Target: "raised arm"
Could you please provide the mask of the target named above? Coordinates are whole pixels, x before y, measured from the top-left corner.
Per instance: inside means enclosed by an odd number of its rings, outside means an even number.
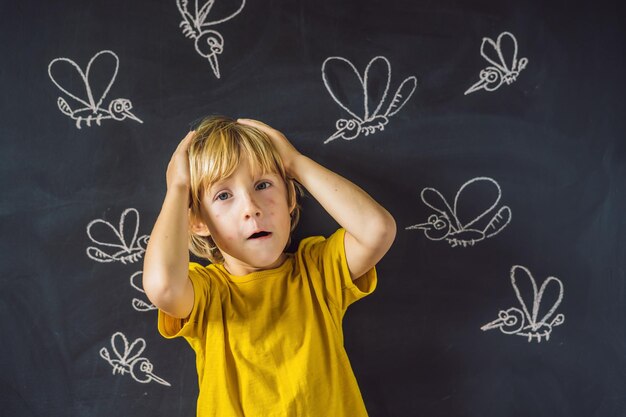
[[[365,191],[353,183],[298,152],[282,133],[260,122],[248,119],[239,119],[238,122],[256,127],[268,134],[280,154],[288,174],[299,182],[346,231],[344,242],[348,266],[353,280],[358,278],[374,266],[386,253],[395,239],[396,231],[395,221],[389,212],[368,195]]]
[[[169,315],[176,318],[186,318],[192,311],[194,300],[194,294],[192,285],[188,275],[189,256],[188,245],[189,224],[188,220],[190,179],[188,156],[189,144],[194,135],[193,130],[180,142],[169,163],[167,170],[167,192],[159,215],[150,236],[146,251],[143,272],[143,286],[147,296],[155,306]]]

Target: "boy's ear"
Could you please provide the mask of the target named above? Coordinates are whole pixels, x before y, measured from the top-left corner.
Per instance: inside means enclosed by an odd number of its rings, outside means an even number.
[[[188,210],[189,222],[189,227],[192,232],[200,236],[206,237],[210,236],[210,232],[205,222],[193,213],[191,209]]]
[[[290,216],[296,207],[297,203],[297,201],[295,185],[293,180],[291,180],[287,182],[288,191],[288,195],[291,196],[291,201],[289,205],[289,210]]]

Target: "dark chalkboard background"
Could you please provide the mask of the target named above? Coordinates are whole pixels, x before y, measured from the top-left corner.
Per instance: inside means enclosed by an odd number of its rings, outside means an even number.
[[[116,225],[127,207],[139,211],[139,236],[149,234],[165,193],[165,169],[171,153],[194,119],[213,113],[258,118],[283,131],[301,151],[359,184],[393,213],[400,229],[395,244],[379,265],[379,286],[374,294],[351,307],[344,323],[346,346],[371,416],[626,416],[626,338],[625,269],[626,167],[624,16],[620,3],[487,1],[475,2],[417,1],[250,1],[236,18],[213,27],[225,37],[224,51],[219,57],[221,79],[216,79],[207,61],[196,53],[192,40],[183,36],[175,1],[5,2],[0,6],[1,203],[0,208],[0,416],[194,416],[197,391],[194,356],[184,340],[166,341],[156,333],[156,313],[134,311],[131,300],[142,295],[128,284],[130,276],[141,269],[141,263],[98,263],[87,257],[87,224],[98,218]],[[346,57],[362,72],[371,58],[382,54],[392,63],[390,96],[404,78],[415,75],[419,84],[411,99],[380,133],[322,144],[334,132],[335,120],[348,115],[332,99],[322,82],[321,63],[329,56]],[[468,248],[454,248],[404,227],[425,221],[433,211],[419,199],[422,188],[435,187],[451,202],[462,183],[482,175],[495,179],[503,190],[500,205],[510,206],[513,220],[500,234]],[[132,100],[132,112],[144,122],[108,120],[80,129],[56,107],[59,96],[76,105],[52,83],[46,71],[54,58],[68,57],[84,69],[92,55],[110,49],[119,57],[119,71],[104,104],[119,96]],[[566,316],[547,342],[480,329],[504,309],[518,305],[508,276],[513,264],[528,267],[540,285],[549,275],[564,282],[564,299],[556,312]],[[530,60],[515,82],[495,90],[464,94],[488,63],[479,55],[482,37],[494,38],[508,30],[517,38],[520,56]],[[139,384],[127,374],[115,374],[99,353],[119,330],[130,340],[146,339],[143,355],[154,364],[154,373],[173,385]],[[309,197],[294,241],[313,234],[330,234],[338,225]],[[211,14],[224,16],[237,7],[237,1],[218,0]],[[81,90],[76,76],[67,87]]]

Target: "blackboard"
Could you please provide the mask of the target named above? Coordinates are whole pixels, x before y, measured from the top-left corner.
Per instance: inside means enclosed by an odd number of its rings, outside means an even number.
[[[360,185],[393,214],[399,227],[396,242],[378,266],[379,284],[375,293],[351,307],[344,321],[345,344],[371,417],[440,416],[626,416],[625,191],[626,180],[624,15],[619,2],[419,1],[215,1],[206,21],[231,18],[211,26],[223,39],[223,51],[212,58],[200,56],[175,1],[63,1],[53,2],[5,2],[0,6],[1,160],[0,416],[194,416],[197,388],[193,352],[183,340],[167,341],[156,333],[156,313],[131,279],[141,269],[142,247],[157,216],[165,191],[165,169],[172,151],[194,121],[208,113],[260,119],[284,132],[302,152]],[[371,117],[386,85],[385,60],[390,67],[388,104],[403,81],[415,76],[415,91],[398,99],[403,107],[392,115],[385,104],[378,113],[388,119],[367,124],[358,78],[371,62],[367,91]],[[337,226],[312,198],[303,199],[303,217],[292,241],[311,235],[330,235]],[[482,330],[510,308],[523,310],[522,299],[535,325],[554,306],[549,318],[528,336],[505,326]],[[459,217],[453,242],[411,227],[443,214]],[[347,110],[364,120],[361,133],[352,140],[339,139],[324,143],[335,132],[337,119],[354,119]],[[530,275],[539,289],[550,277],[535,315]],[[489,66],[494,80],[468,92]],[[488,62],[480,50],[493,57],[499,36],[503,62]],[[79,69],[85,72],[91,59],[90,100]],[[124,117],[107,106],[118,97]],[[90,120],[79,119],[89,107],[98,109]],[[142,357],[154,365],[149,378]],[[121,223],[124,235],[114,240]]]

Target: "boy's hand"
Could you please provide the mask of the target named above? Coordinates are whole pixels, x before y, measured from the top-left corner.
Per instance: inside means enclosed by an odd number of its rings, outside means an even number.
[[[392,215],[359,187],[337,174],[299,153],[280,132],[258,121],[247,119],[237,119],[238,123],[254,127],[266,133],[276,148],[283,161],[288,175],[298,181],[346,231],[344,241],[346,259],[352,280],[356,280],[373,267],[389,249],[395,237],[396,225]]]
[[[150,300],[155,306],[169,315],[176,318],[185,318],[191,313],[194,303],[194,289],[188,276],[189,258],[188,242],[189,238],[189,221],[190,175],[188,149],[196,133],[191,130],[178,145],[172,156],[167,168],[167,190],[160,213],[150,235],[150,239],[146,248],[143,272],[143,289]]]
[[[295,161],[300,154],[297,150],[281,132],[259,121],[251,119],[237,119],[237,122],[243,124],[256,128],[267,134],[278,152],[283,162],[286,172],[289,177],[294,177],[294,172],[293,167]]]
[[[175,188],[190,188],[190,172],[188,151],[191,141],[195,135],[195,131],[190,131],[179,144],[172,156],[168,166],[166,175],[167,187],[168,191]]]

